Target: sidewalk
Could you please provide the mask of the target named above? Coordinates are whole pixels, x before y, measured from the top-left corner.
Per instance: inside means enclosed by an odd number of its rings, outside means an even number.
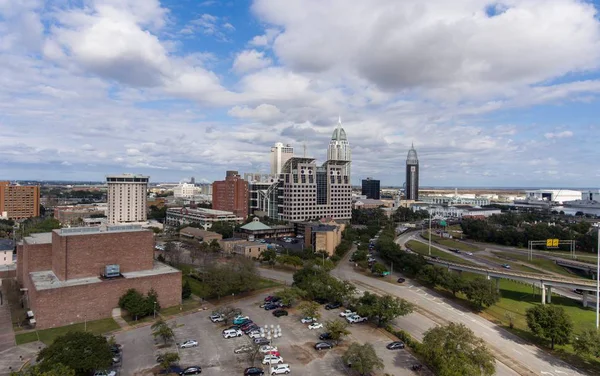
[[[5,292],[6,288],[2,284],[1,279],[0,282],[0,294],[2,294],[2,301],[0,305],[0,352],[1,352],[15,346],[15,337],[12,325],[12,321],[11,316],[9,305],[7,299],[8,294]]]

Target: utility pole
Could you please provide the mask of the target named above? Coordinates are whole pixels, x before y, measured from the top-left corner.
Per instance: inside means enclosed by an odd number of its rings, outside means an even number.
[[[431,230],[432,214],[430,210],[429,215],[429,235],[428,252],[428,253],[431,258]],[[431,211],[431,208],[430,209]]]

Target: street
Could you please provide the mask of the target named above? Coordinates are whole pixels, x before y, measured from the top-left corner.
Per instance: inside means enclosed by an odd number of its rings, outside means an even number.
[[[351,250],[332,272],[333,276],[355,283],[359,289],[380,293],[384,292],[407,300],[415,304],[419,309],[410,315],[397,319],[394,323],[404,329],[416,338],[421,339],[425,331],[432,326],[451,321],[464,324],[472,330],[486,342],[497,358],[497,375],[544,375],[549,376],[572,375],[585,375],[580,371],[573,368],[561,360],[530,344],[493,323],[488,321],[453,302],[440,296],[431,290],[421,286],[409,279],[402,286],[385,280],[363,275],[355,271],[352,263],[347,261],[352,253]],[[281,280],[281,272],[260,268],[260,273],[267,277]],[[395,272],[389,281],[394,281],[400,274]],[[291,284],[291,273],[285,280]],[[410,237],[411,233],[400,236]]]

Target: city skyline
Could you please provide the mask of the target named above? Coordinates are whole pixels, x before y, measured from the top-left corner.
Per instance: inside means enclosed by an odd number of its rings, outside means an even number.
[[[322,160],[339,114],[352,145],[352,183],[369,176],[382,180],[382,185],[402,186],[404,157],[414,141],[421,160],[420,186],[529,187],[597,187],[600,176],[594,134],[600,134],[600,70],[599,1],[509,2],[430,1],[415,12],[413,2],[382,1],[375,3],[320,2],[255,0],[231,3],[218,1],[192,2],[137,0],[91,0],[83,8],[81,2],[46,5],[41,1],[0,3],[0,27],[9,31],[0,37],[1,74],[0,165],[5,180],[102,180],[105,175],[128,171],[152,176],[152,181],[177,181],[186,176],[198,176],[208,182],[221,179],[224,171],[270,172],[268,151],[277,141],[294,146],[298,156],[306,142],[308,156]],[[405,19],[404,24],[389,20]]]

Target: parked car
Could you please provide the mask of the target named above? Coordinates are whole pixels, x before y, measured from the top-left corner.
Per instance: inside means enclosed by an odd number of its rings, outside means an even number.
[[[315,320],[311,317],[305,317],[301,319],[301,323],[311,323]]]
[[[255,344],[262,345],[268,345],[270,342],[267,338],[263,337],[261,337],[253,340]]]
[[[317,351],[322,350],[329,349],[333,348],[333,344],[332,344],[328,342],[319,342],[315,344],[314,347]]]
[[[403,283],[407,280],[406,279],[401,277],[399,278],[398,278],[397,282],[399,283]]]
[[[222,315],[218,314],[214,314],[209,317],[210,319],[213,323],[222,322],[224,321],[224,317]]]
[[[253,346],[249,345],[243,345],[239,347],[235,349],[234,348],[234,353],[237,354],[245,353],[250,352],[254,349]]]
[[[323,341],[324,340],[331,340],[332,338],[331,334],[328,332],[324,332],[326,333],[322,333],[319,335],[319,339]]]
[[[262,368],[256,367],[249,367],[244,370],[244,376],[260,376],[264,375],[264,372]]]
[[[180,344],[180,348],[187,348],[196,347],[198,346],[198,342],[195,340],[187,340]]]
[[[288,316],[288,312],[286,310],[280,309],[278,309],[272,312],[275,317]]]
[[[401,341],[396,341],[389,343],[386,347],[387,349],[392,350],[399,349],[403,349],[405,348],[405,344]]]
[[[259,350],[262,353],[269,353],[274,351],[278,351],[278,348],[270,345],[264,345],[260,347]]]
[[[275,299],[275,296],[268,296],[264,298],[264,301],[267,302],[271,302],[274,297]]]
[[[279,304],[275,303],[268,303],[270,304],[266,304],[264,307],[265,310],[273,310],[279,308]]]
[[[335,302],[330,303],[326,304],[325,309],[329,310],[333,309],[337,309],[337,308],[341,307],[341,303]]]
[[[291,372],[290,368],[288,364],[279,364],[272,367],[271,368],[271,375],[284,374],[288,374]]]
[[[310,330],[323,328],[323,325],[324,324],[315,322],[313,323],[309,325],[308,324],[308,329],[310,329]]]
[[[349,323],[358,323],[362,322],[367,321],[367,317],[362,317],[358,315],[356,315],[347,317],[346,318]]]
[[[244,331],[253,326],[257,326],[258,325],[252,322],[248,322],[244,324],[243,324],[238,328],[243,331]]]
[[[252,339],[259,338],[261,337],[261,332],[257,330],[254,330],[246,334]]]
[[[353,310],[346,309],[346,310],[340,313],[339,316],[342,317],[352,316],[356,314],[356,312],[351,311]]]
[[[180,375],[183,370],[180,366],[174,365],[172,365],[167,368],[160,371],[160,374],[175,374]]]
[[[320,304],[325,304],[329,301],[327,299],[323,298],[315,298],[312,300]]]
[[[273,365],[274,364],[279,364],[283,363],[283,359],[282,357],[269,354],[266,354],[262,361],[262,364],[266,365],[269,364]]]
[[[222,334],[224,339],[239,337],[243,335],[243,333],[242,331],[238,329],[239,330],[229,329],[225,329]]]
[[[473,256],[473,253],[471,252],[464,252],[465,254],[469,256]]]
[[[511,269],[511,266],[508,264],[502,264],[502,267],[507,269]]]
[[[232,324],[241,325],[247,322],[251,321],[249,317],[247,316],[236,316],[233,320]]]
[[[244,330],[242,331],[246,334],[248,334],[254,331],[260,330],[260,327],[258,325],[254,324],[252,324]]]
[[[179,375],[196,375],[201,374],[202,370],[200,366],[192,366],[185,369],[181,372],[180,371]]]
[[[116,376],[116,372],[111,370],[102,370],[98,371],[95,371],[94,376]]]

